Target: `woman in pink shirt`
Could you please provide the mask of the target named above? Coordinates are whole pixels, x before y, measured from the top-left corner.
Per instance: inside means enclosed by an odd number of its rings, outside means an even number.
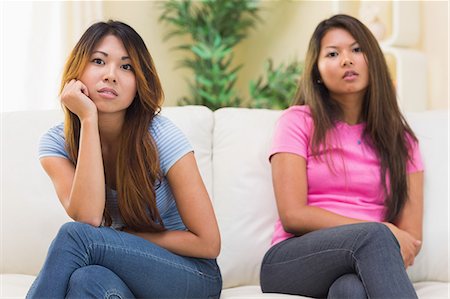
[[[313,34],[308,49],[304,71],[294,105],[285,111],[278,122],[270,156],[275,194],[279,215],[273,238],[273,245],[265,255],[261,269],[261,285],[263,292],[294,294],[322,298],[418,298],[405,269],[412,264],[421,247],[423,203],[423,169],[417,139],[399,110],[395,89],[382,52],[374,36],[360,21],[348,15],[336,15],[320,23]]]

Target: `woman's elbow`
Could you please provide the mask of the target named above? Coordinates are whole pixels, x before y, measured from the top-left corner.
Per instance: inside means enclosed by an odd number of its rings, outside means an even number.
[[[95,227],[100,227],[103,221],[103,217],[102,216],[94,215],[84,215],[81,213],[76,212],[69,209],[67,209],[67,213],[70,218],[77,222],[83,223],[91,225]]]
[[[221,248],[221,241],[220,234],[217,234],[217,235],[209,237],[206,241],[203,247],[203,256],[204,258],[213,259],[217,258],[219,256]]]
[[[299,230],[299,220],[297,215],[293,213],[288,211],[280,215],[280,220],[283,228],[285,232],[293,234],[298,234]]]

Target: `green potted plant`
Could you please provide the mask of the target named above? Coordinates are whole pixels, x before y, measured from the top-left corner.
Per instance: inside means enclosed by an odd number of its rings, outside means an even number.
[[[194,75],[192,80],[188,82],[191,91],[190,95],[179,100],[179,104],[200,105],[206,106],[213,110],[223,107],[242,107],[244,102],[235,89],[235,85],[241,65],[233,66],[233,48],[246,37],[249,29],[256,26],[257,22],[261,21],[258,15],[259,1],[225,0],[205,0],[198,2],[187,0],[169,0],[161,3],[162,14],[159,20],[172,26],[166,38],[167,39],[177,36],[189,36],[189,41],[180,45],[176,48],[191,53],[179,63],[181,67],[186,67],[192,70]],[[267,78],[264,84],[262,76],[256,81],[250,83],[251,107],[282,109],[288,105],[294,92],[297,80],[302,68],[300,63],[296,61],[274,68],[271,59],[266,66]]]
[[[299,77],[303,70],[303,63],[293,59],[288,65],[282,64],[277,67],[274,66],[272,59],[270,59],[265,63],[266,79],[261,76],[255,81],[250,82],[251,107],[257,108],[278,109],[285,109],[289,107],[293,98],[294,98]]]

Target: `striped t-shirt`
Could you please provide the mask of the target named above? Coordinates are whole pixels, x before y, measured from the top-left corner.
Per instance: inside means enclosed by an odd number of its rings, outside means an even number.
[[[164,175],[161,182],[155,185],[156,200],[156,204],[162,220],[166,229],[171,230],[185,230],[186,228],[180,217],[174,198],[167,180],[166,175],[170,168],[182,157],[188,153],[194,151],[186,137],[169,119],[160,115],[154,117],[149,130],[156,144],[160,161],[160,168]],[[50,129],[41,137],[39,147],[39,158],[47,157],[51,156],[69,159],[68,154],[65,148],[64,123],[60,124]],[[113,228],[120,228],[124,225],[120,216],[116,191],[107,187],[106,196],[106,204],[111,214]]]

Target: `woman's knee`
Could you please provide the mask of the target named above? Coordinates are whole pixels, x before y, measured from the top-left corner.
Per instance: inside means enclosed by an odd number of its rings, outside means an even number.
[[[112,271],[104,267],[97,265],[91,265],[79,268],[73,272],[70,278],[67,293],[67,298],[133,298],[134,296],[125,283]]]
[[[54,242],[59,242],[65,244],[73,242],[78,243],[83,243],[91,236],[93,231],[98,228],[92,226],[88,224],[77,222],[67,222],[61,226],[55,238]]]
[[[90,227],[95,228],[91,226],[90,225],[78,222],[72,221],[73,222],[68,222],[63,224],[60,228],[58,232],[58,235],[69,235],[74,233],[78,233],[86,229],[89,229]]]
[[[96,229],[89,225],[77,222],[69,222],[62,225],[59,230],[52,242],[49,249],[49,255],[52,256],[52,253],[57,252],[64,251],[71,248],[74,249],[81,249],[83,250],[87,247],[85,246],[89,241],[89,229]]]
[[[388,227],[385,224],[376,222],[370,222],[368,223],[364,223],[360,224],[361,228],[361,234],[365,238],[361,238],[366,242],[371,243],[377,246],[387,247],[391,246],[394,248],[398,249],[399,245],[395,237]]]
[[[364,286],[362,282],[356,274],[346,274],[341,276],[337,279],[334,282],[331,286],[329,290],[327,298],[330,299],[343,299],[341,298],[356,299],[367,298],[367,295]]]

